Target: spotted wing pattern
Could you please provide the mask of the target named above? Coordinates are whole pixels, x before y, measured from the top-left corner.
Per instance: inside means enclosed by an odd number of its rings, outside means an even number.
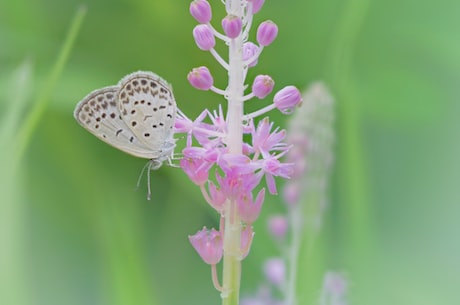
[[[172,154],[175,144],[173,136],[173,130],[176,113],[176,103],[171,88],[168,83],[156,74],[149,72],[136,72],[127,76],[120,81],[118,85],[119,89],[117,93],[118,108],[122,119],[136,137],[151,153],[151,158],[160,162],[169,158]]]
[[[119,86],[111,86],[96,90],[87,95],[83,100],[78,103],[74,112],[74,116],[78,123],[87,130],[105,142],[129,154],[143,158],[153,158],[157,155],[152,152],[150,147],[141,142],[125,123],[121,116],[117,103],[116,95],[119,90]]]

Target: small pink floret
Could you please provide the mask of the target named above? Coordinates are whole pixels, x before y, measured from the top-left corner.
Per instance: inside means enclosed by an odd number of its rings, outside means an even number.
[[[286,236],[288,229],[288,222],[286,216],[282,215],[273,215],[275,216],[271,216],[268,220],[268,228],[270,233],[275,237],[279,239],[284,239]]]
[[[244,229],[241,232],[240,245],[242,253],[242,255],[241,259],[244,259],[249,253],[253,238],[254,234],[253,229],[251,225],[246,225]]]
[[[257,40],[259,44],[263,46],[267,46],[271,44],[277,36],[278,32],[278,28],[276,24],[274,22],[270,21],[263,21],[259,26],[257,32]]]
[[[194,68],[187,76],[187,78],[191,85],[196,88],[200,90],[209,90],[213,85],[213,78],[208,68],[204,66],[196,68]]]
[[[256,55],[259,51],[259,47],[255,44],[251,42],[247,42],[243,44],[243,60],[248,60]],[[250,67],[256,66],[258,62],[258,58],[253,59],[248,65]]]
[[[239,214],[242,220],[243,221],[250,224],[254,222],[259,216],[261,209],[265,196],[265,189],[262,189],[258,194],[255,200],[253,200],[252,193],[240,194],[236,201],[238,209]]]
[[[258,75],[254,80],[252,87],[252,92],[257,98],[262,99],[264,98],[272,92],[274,86],[274,82],[272,78],[270,76],[266,75]]]
[[[205,263],[213,265],[217,264],[221,259],[223,254],[223,244],[222,237],[220,232],[214,229],[208,230],[205,226],[202,230],[198,231],[195,235],[189,236],[189,240],[192,245],[198,253]]]
[[[200,23],[204,24],[210,22],[212,15],[211,7],[208,1],[204,0],[195,0],[191,2],[190,7],[190,12],[193,17]]]
[[[252,8],[252,13],[255,14],[258,12],[259,12],[265,1],[266,0],[248,0],[249,3],[252,3],[253,9]]]
[[[238,17],[233,15],[227,15],[222,21],[222,25],[224,32],[226,36],[232,39],[233,39],[239,36],[241,32],[242,27],[242,23],[241,18]]]
[[[287,183],[284,188],[283,191],[283,198],[286,203],[291,206],[293,206],[299,203],[302,188],[300,187],[298,183],[291,182],[293,183]]]
[[[300,91],[294,86],[286,86],[286,87],[277,92],[274,97],[274,104],[282,113],[286,114],[290,114],[296,106],[300,106],[302,102],[302,97]]]
[[[215,38],[213,33],[211,29],[208,25],[204,24],[200,24],[195,27],[193,31],[193,35],[196,43],[201,50],[208,51],[215,47]]]
[[[224,203],[226,202],[227,198],[223,193],[212,181],[208,181],[208,189],[210,198],[210,202],[209,203],[217,212],[222,213],[224,208]]]
[[[277,286],[280,286],[284,284],[285,280],[286,267],[284,262],[283,259],[279,258],[270,258],[265,262],[264,267],[264,272],[266,277],[268,281]]]
[[[209,170],[212,165],[204,160],[200,159],[182,158],[180,161],[180,166],[192,181],[197,185],[201,186],[205,184],[208,180]]]

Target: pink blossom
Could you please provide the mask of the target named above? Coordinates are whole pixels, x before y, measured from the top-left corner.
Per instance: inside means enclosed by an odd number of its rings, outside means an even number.
[[[264,98],[272,92],[274,86],[274,82],[272,78],[270,76],[266,75],[258,75],[254,80],[252,87],[252,92],[257,98],[262,99]]]
[[[214,209],[220,213],[222,213],[223,212],[224,204],[227,199],[227,198],[223,192],[210,180],[208,182],[208,186],[209,196],[210,202],[208,202]]]
[[[224,172],[224,176],[216,175],[216,179],[220,186],[223,193],[228,198],[232,200],[236,199],[241,193],[246,193],[250,192],[259,184],[260,180],[260,176],[246,170],[246,168],[243,172],[244,165],[239,167],[227,168]]]
[[[249,4],[252,4],[252,13],[255,14],[258,12],[259,12],[265,1],[266,0],[248,0]]]
[[[257,174],[260,178],[264,175],[268,189],[271,194],[277,194],[276,183],[274,177],[277,176],[284,178],[289,178],[293,171],[294,163],[282,163],[278,160],[276,156],[271,156],[265,159],[259,160],[254,162],[254,166],[257,166],[261,171]]]
[[[211,29],[208,25],[204,24],[200,24],[195,27],[193,31],[193,35],[196,43],[201,50],[208,51],[215,47],[215,38],[213,33]]]
[[[277,286],[279,286],[283,285],[286,279],[286,268],[284,260],[280,258],[270,258],[265,262],[264,267],[264,271],[265,275],[268,280],[268,281]]]
[[[211,7],[208,1],[204,0],[195,0],[191,2],[190,7],[190,12],[193,17],[200,23],[207,23],[211,21],[212,15]]]
[[[209,170],[213,164],[202,159],[182,158],[180,162],[180,166],[193,182],[198,185],[204,185],[208,180]]]
[[[205,263],[212,265],[216,264],[221,260],[223,253],[223,241],[220,232],[214,229],[208,230],[205,226],[202,230],[198,231],[195,235],[189,236],[189,240],[192,245],[198,253]]]
[[[243,60],[246,61],[252,58],[259,53],[259,47],[255,44],[251,42],[247,42],[243,44]],[[248,66],[251,67],[257,65],[258,61],[258,57],[255,58],[255,59],[248,63]]]
[[[274,22],[270,21],[263,21],[259,26],[257,32],[257,40],[259,44],[263,46],[267,46],[271,44],[277,36],[278,32],[278,28],[276,24]]]
[[[290,181],[290,183],[286,183],[283,190],[283,198],[287,204],[292,206],[298,203],[301,195],[302,187],[297,183],[293,181]]]
[[[222,25],[224,32],[226,36],[232,39],[233,39],[239,36],[241,32],[242,28],[242,23],[241,18],[238,17],[233,15],[227,15],[222,21]]]
[[[296,106],[300,106],[302,102],[302,97],[300,91],[296,87],[292,86],[287,86],[276,93],[274,99],[274,103],[276,106],[282,113],[287,114],[291,113]]]
[[[249,253],[249,252],[252,242],[254,234],[253,229],[251,225],[246,225],[242,231],[241,232],[240,242],[242,255],[241,259],[244,259]]]
[[[204,66],[196,68],[194,68],[187,76],[187,78],[191,85],[197,89],[206,91],[210,89],[213,85],[214,80],[208,68]]]
[[[253,198],[252,192],[246,193],[242,193],[237,197],[236,202],[239,214],[242,220],[243,221],[250,224],[254,222],[258,217],[260,213],[262,205],[264,201],[265,195],[265,189],[262,189],[258,194],[254,201]]]
[[[268,220],[268,228],[270,233],[275,237],[279,239],[284,239],[287,233],[288,229],[288,222],[286,216],[282,215],[272,215]]]
[[[268,118],[264,118],[263,120],[259,121],[257,128],[253,129],[252,136],[252,142],[253,148],[255,152],[260,152],[263,157],[268,157],[273,150],[284,151],[290,148],[284,143],[281,142],[285,137],[286,133],[285,130],[278,131],[278,127],[271,133],[272,126],[273,128],[273,123],[270,123]]]

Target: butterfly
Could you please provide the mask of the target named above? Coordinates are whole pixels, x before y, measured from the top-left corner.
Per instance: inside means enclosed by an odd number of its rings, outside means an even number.
[[[124,152],[137,157],[149,159],[148,171],[158,169],[165,160],[171,163],[175,148],[174,127],[177,109],[171,86],[159,76],[151,72],[139,71],[128,75],[121,79],[116,86],[110,86],[98,89],[90,93],[77,104],[74,113],[74,117],[81,126],[103,141]],[[148,199],[150,199],[150,179],[148,175]]]

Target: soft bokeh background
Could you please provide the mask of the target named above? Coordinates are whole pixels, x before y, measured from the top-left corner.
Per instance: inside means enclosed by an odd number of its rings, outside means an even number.
[[[152,174],[153,201],[147,202],[145,182],[136,190],[136,181],[145,161],[131,157],[101,142],[77,125],[72,115],[76,103],[93,89],[114,84],[125,74],[138,70],[152,70],[172,83],[177,101],[182,110],[193,117],[205,107],[214,108],[221,100],[211,93],[194,90],[186,81],[186,73],[195,66],[209,65],[219,85],[223,87],[225,74],[207,53],[196,48],[190,34],[195,22],[188,14],[188,1],[146,0],[89,1],[19,0],[0,2],[0,122],[1,129],[0,244],[0,305],[45,304],[149,305],[158,304],[219,304],[219,296],[212,288],[209,269],[199,258],[186,239],[204,225],[215,226],[217,217],[203,201],[199,192],[178,169],[165,167]],[[460,304],[459,174],[460,82],[460,2],[455,0],[427,1],[406,0],[282,1],[268,0],[256,20],[272,19],[279,24],[280,34],[274,44],[265,50],[259,64],[249,75],[249,80],[258,73],[271,74],[277,82],[277,89],[291,83],[305,89],[313,81],[324,80],[337,100],[337,149],[330,204],[325,216],[323,230],[312,252],[302,250],[299,274],[300,304],[316,304],[323,273],[328,269],[346,272],[350,283],[350,305],[405,305]],[[243,294],[253,293],[261,279],[260,268],[264,258],[278,254],[265,229],[265,217],[271,213],[284,210],[278,198],[272,197],[267,202],[261,219],[255,224],[256,236],[251,254],[243,265]],[[81,3],[87,8],[78,33],[69,29]],[[212,0],[217,21],[222,17],[220,1]],[[287,118],[274,113],[273,119],[285,127]],[[68,49],[61,52],[67,38]]]

